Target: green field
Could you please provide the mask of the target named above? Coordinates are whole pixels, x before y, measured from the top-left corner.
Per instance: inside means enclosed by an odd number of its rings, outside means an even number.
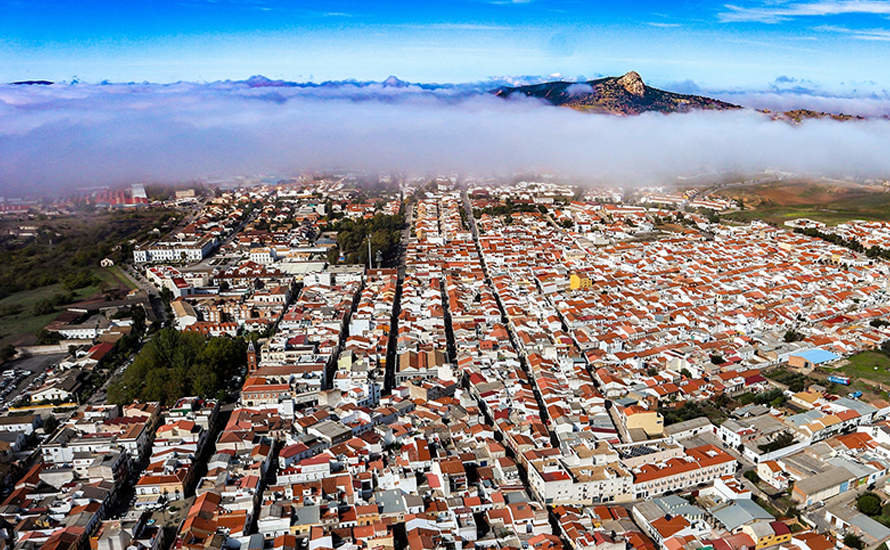
[[[853,219],[890,220],[890,193],[879,187],[850,184],[801,181],[792,182],[784,181],[741,186],[728,187],[715,194],[740,201],[746,205],[746,209],[726,214],[725,218],[746,222],[754,220],[760,220],[779,225],[788,220],[803,217],[817,220],[829,224],[839,224]]]
[[[35,335],[48,323],[56,317],[59,313],[53,313],[37,316],[32,312],[35,304],[56,294],[66,292],[62,286],[57,284],[17,293],[0,300],[0,309],[5,311],[9,307],[22,307],[21,312],[0,317],[0,345],[5,345],[9,343],[17,343],[29,336]]]
[[[876,221],[885,221],[890,220],[890,205],[883,208],[875,210],[867,209],[860,210],[810,207],[812,208],[789,206],[777,206],[761,207],[724,214],[725,219],[747,222],[757,220],[776,225],[780,225],[789,220],[800,218],[808,218],[831,225],[835,225],[857,219],[862,219]]]
[[[137,288],[131,279],[124,274],[119,266],[115,265],[110,268],[103,268],[98,271],[106,273],[111,276],[106,278],[103,273],[99,273],[100,276],[111,284],[117,284],[125,288],[132,290]]]
[[[34,308],[37,303],[49,299],[58,294],[65,294],[69,292],[60,284],[54,284],[35,289],[17,292],[0,300],[0,346],[11,343],[18,344],[33,344],[36,336],[44,326],[54,319],[63,308],[58,306],[56,312],[40,315],[34,315]],[[85,299],[97,294],[105,288],[132,288],[132,284],[115,265],[111,270],[102,268],[95,268],[94,273],[102,282],[79,289],[72,292],[76,301]],[[16,313],[1,315],[15,309],[21,309]],[[119,270],[116,274],[113,270]]]
[[[848,364],[840,369],[848,376],[855,380],[868,380],[884,384],[890,384],[890,357],[879,352],[873,351],[869,351],[859,353],[849,358]]]

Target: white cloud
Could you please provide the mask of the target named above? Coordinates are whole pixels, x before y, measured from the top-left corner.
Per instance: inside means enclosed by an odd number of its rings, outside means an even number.
[[[890,41],[890,29],[853,29],[846,27],[826,25],[814,27],[814,30],[826,32],[839,33],[849,35],[853,38],[861,40],[872,41]]]
[[[651,114],[635,117],[614,117],[584,114],[527,100],[506,100],[456,87],[434,89],[348,84],[312,87],[254,87],[232,82],[211,84],[0,86],[0,196],[95,184],[183,180],[267,173],[287,175],[302,171],[337,167],[372,170],[440,171],[507,175],[518,171],[537,170],[628,184],[673,180],[678,175],[708,171],[756,171],[768,168],[837,176],[890,174],[890,122],[884,120],[850,123],[810,121],[798,126],[772,121],[753,112],[707,112],[668,116]]]
[[[800,17],[826,16],[850,14],[861,14],[890,15],[890,2],[882,0],[826,0],[811,2],[773,2],[765,3],[752,7],[729,4],[724,5],[725,11],[718,14],[719,20],[725,22],[756,22],[774,24]]]

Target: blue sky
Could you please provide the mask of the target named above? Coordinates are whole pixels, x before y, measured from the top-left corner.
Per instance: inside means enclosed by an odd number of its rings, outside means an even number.
[[[558,73],[570,79],[637,70],[650,83],[702,89],[736,89],[803,88],[842,93],[890,90],[890,1],[846,0],[801,1],[737,0],[730,2],[600,2],[576,0],[333,1],[237,0],[78,1],[0,0],[0,82],[31,78],[161,82],[242,79],[255,74],[292,80],[381,79],[392,73],[405,80],[431,82],[466,82],[507,75],[547,75]]]

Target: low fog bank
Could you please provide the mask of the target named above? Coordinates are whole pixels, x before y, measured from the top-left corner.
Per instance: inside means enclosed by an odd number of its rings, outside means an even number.
[[[890,97],[882,97],[877,95],[859,96],[843,96],[821,95],[813,93],[780,92],[774,91],[760,92],[753,91],[749,92],[715,92],[713,96],[727,101],[754,109],[767,109],[771,111],[778,112],[801,109],[837,114],[843,114],[866,117],[883,117],[890,116]]]
[[[681,115],[650,114],[626,118],[583,114],[529,100],[504,100],[458,87],[423,87],[401,83],[394,85],[280,86],[225,82],[208,84],[142,84],[22,86],[0,86],[0,196],[12,196],[92,185],[145,181],[160,182],[263,173],[285,174],[338,167],[378,171],[399,170],[422,173],[440,171],[498,175],[537,171],[641,185],[672,180],[677,175],[706,172],[752,172],[770,169],[834,176],[883,177],[890,175],[890,122],[880,119],[856,122],[813,120],[795,126],[751,112],[703,112]]]

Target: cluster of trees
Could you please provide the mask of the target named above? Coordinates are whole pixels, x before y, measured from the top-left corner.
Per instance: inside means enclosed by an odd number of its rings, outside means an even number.
[[[795,392],[801,392],[811,381],[811,379],[805,375],[785,369],[781,368],[766,373],[767,377],[787,386],[790,391]]]
[[[779,434],[771,441],[764,444],[758,445],[759,450],[764,453],[769,453],[789,446],[796,442],[793,435],[786,431],[784,431]]]
[[[136,401],[159,401],[163,404],[171,404],[181,397],[191,395],[206,397],[215,397],[225,390],[229,384],[240,379],[246,366],[246,342],[241,338],[209,337],[193,332],[180,332],[170,327],[157,332],[146,344],[120,378],[109,385],[108,398],[110,402],[122,404]]]
[[[704,416],[708,417],[712,423],[719,425],[727,418],[723,411],[728,402],[724,395],[710,402],[685,401],[680,407],[659,407],[658,412],[664,417],[664,425],[668,425]]]
[[[742,405],[753,404],[769,405],[776,408],[786,402],[786,398],[783,391],[777,388],[764,392],[755,393],[751,392],[740,395],[736,400]]]
[[[66,304],[73,302],[75,298],[72,293],[57,293],[52,296],[41,300],[35,303],[33,307],[33,313],[38,316],[55,312],[57,307]]]
[[[15,356],[17,352],[15,347],[11,344],[8,344],[0,348],[0,364],[1,364],[11,359]]]
[[[876,246],[873,246],[867,249],[857,239],[848,239],[836,234],[824,232],[813,228],[798,228],[794,231],[808,236],[819,238],[837,245],[842,246],[859,253],[865,253],[868,258],[880,258],[890,260],[890,249],[881,248]]]
[[[338,263],[340,255],[346,259],[344,263],[353,264],[368,263],[368,239],[370,235],[371,253],[376,265],[378,251],[382,257],[383,267],[393,267],[398,259],[401,232],[405,225],[404,217],[400,214],[392,215],[378,214],[369,219],[356,219],[342,218],[326,228],[325,231],[337,231],[337,238],[338,250],[332,250],[328,257],[329,263]]]
[[[885,525],[890,526],[890,502],[884,504],[880,496],[870,491],[864,493],[858,497],[856,503],[857,507],[860,512]]]
[[[505,203],[500,205],[487,207],[481,209],[477,208],[473,209],[473,216],[478,219],[484,214],[491,216],[508,216],[514,213],[529,212],[537,212],[546,213],[546,208],[542,206],[539,207],[530,203],[518,203],[512,202],[509,198]]]

